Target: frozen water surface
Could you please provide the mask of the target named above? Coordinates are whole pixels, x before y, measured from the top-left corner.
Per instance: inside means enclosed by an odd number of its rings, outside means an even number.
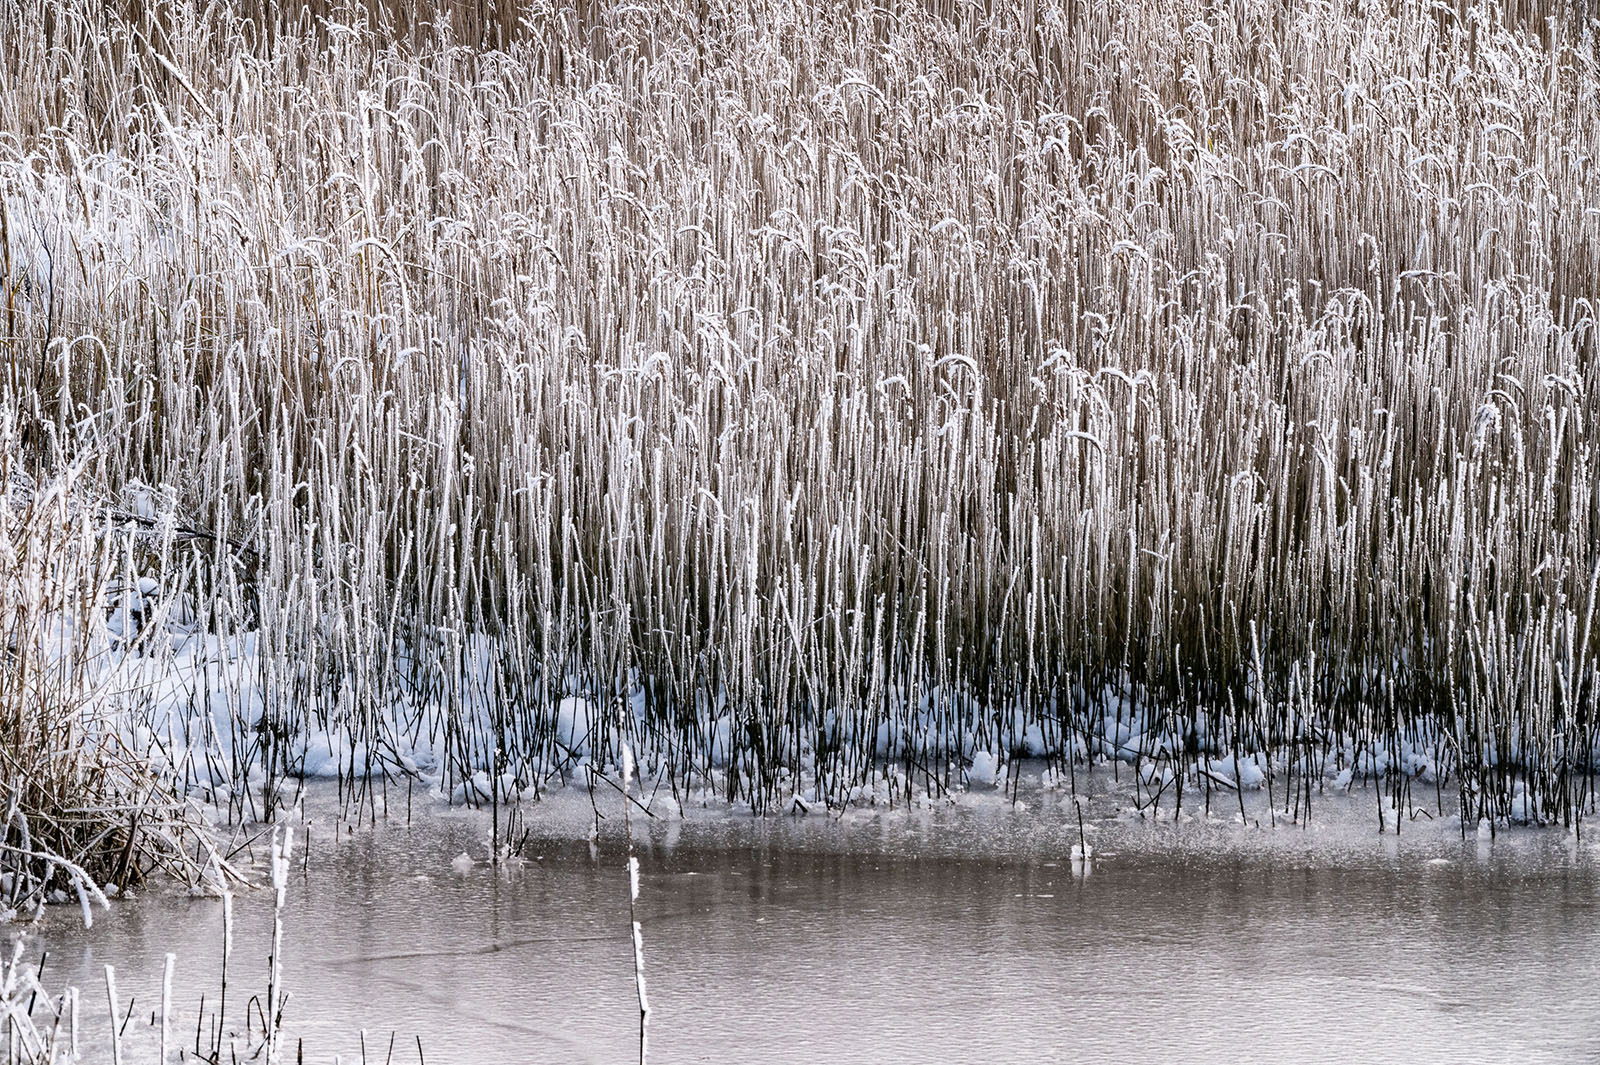
[[[949,806],[759,820],[704,808],[634,822],[643,871],[641,910],[652,1008],[650,1061],[783,1062],[1573,1062],[1600,1058],[1600,1022],[1592,992],[1600,975],[1600,850],[1562,830],[1517,829],[1489,841],[1447,819],[1404,821],[1400,836],[1377,834],[1375,804],[1359,799],[1323,801],[1309,827],[1269,826],[1261,798],[1244,826],[1226,804],[1183,824],[1130,819],[1111,792],[1085,805],[1091,864],[1068,859],[1079,832],[1071,798],[1035,791],[1020,811],[993,792]],[[410,828],[402,807],[374,829],[339,827],[328,794],[312,796],[308,861],[297,857],[285,938],[287,1059],[360,1061],[363,1028],[367,1061],[417,1062],[441,1063],[616,1062],[637,1058],[637,1018],[618,795],[609,791],[597,845],[588,794],[574,790],[527,809],[526,863],[489,866],[488,814],[416,802]],[[154,1049],[149,1024],[166,951],[178,953],[175,1030],[192,1050],[199,993],[214,1011],[222,906],[153,890],[86,932],[62,906],[25,935],[28,951],[50,950],[46,985],[83,988],[83,1043],[109,1057],[102,966],[115,964],[123,1006],[136,995],[128,1045]],[[240,895],[230,985],[230,1021],[265,984],[271,897],[262,891]]]

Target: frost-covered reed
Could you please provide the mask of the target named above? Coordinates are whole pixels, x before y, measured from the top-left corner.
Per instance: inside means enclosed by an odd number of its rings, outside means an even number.
[[[1596,752],[1596,300],[1600,274],[1600,57],[1581,6],[1538,2],[1054,2],[666,0],[640,5],[462,5],[447,19],[407,4],[277,5],[0,0],[0,391],[7,484],[71,474],[116,505],[96,509],[114,572],[55,599],[50,618],[115,618],[118,660],[182,666],[195,698],[151,698],[154,740],[209,753],[175,771],[254,814],[277,801],[269,781],[321,757],[351,784],[435,757],[449,785],[494,803],[552,766],[635,742],[650,772],[681,782],[718,770],[729,793],[769,808],[801,777],[825,800],[849,795],[892,761],[903,786],[947,787],[977,753],[1133,754],[1159,799],[1259,765],[1295,810],[1346,747],[1363,767],[1449,772],[1471,815],[1574,816]],[[7,604],[55,564],[7,546]],[[0,689],[0,713],[28,723],[35,712],[16,686]],[[567,697],[598,708],[578,735],[561,727]],[[50,668],[82,669],[87,649],[66,646]],[[118,616],[113,588],[141,599]]]
[[[76,1012],[71,999],[66,995],[54,1001],[40,983],[38,966],[25,968],[22,961],[22,947],[20,942],[13,947],[10,958],[0,956],[0,1022],[4,1027],[5,1061],[31,1064],[53,1060],[62,1038],[70,1038],[76,1056]],[[60,1025],[65,1016],[72,1018],[69,1033],[64,1037]],[[35,1017],[34,1007],[42,997],[46,1007]]]

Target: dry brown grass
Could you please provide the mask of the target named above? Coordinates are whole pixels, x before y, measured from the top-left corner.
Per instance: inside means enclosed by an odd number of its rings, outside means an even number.
[[[92,903],[106,904],[101,885],[134,886],[158,868],[193,882],[206,873],[208,841],[196,811],[180,796],[177,780],[155,746],[131,744],[128,724],[116,718],[102,663],[108,651],[103,626],[93,623],[107,614],[107,593],[117,587],[111,544],[71,469],[40,485],[18,470],[15,424],[0,417],[0,626],[0,914],[34,914],[47,900],[77,897],[89,922]],[[227,863],[217,863],[211,872],[221,878]]]

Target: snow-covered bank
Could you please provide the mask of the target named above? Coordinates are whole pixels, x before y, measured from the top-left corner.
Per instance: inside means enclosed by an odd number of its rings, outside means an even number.
[[[597,700],[569,694],[507,733],[496,695],[491,641],[473,640],[475,670],[457,678],[453,700],[397,699],[387,713],[360,717],[338,713],[339,697],[322,699],[320,712],[274,703],[271,692],[295,686],[282,664],[264,659],[254,635],[223,640],[170,621],[156,638],[144,631],[137,650],[117,646],[121,604],[96,636],[95,720],[114,729],[130,750],[230,820],[269,812],[288,780],[338,779],[360,794],[388,780],[452,802],[477,806],[536,798],[548,791],[617,779],[620,745],[627,741],[677,804],[717,800],[768,813],[861,805],[885,807],[1016,787],[1018,766],[1030,760],[1044,767],[1051,787],[1073,791],[1080,777],[1113,774],[1131,781],[1137,802],[1155,813],[1231,794],[1263,792],[1291,818],[1325,794],[1375,780],[1401,806],[1466,805],[1476,820],[1538,824],[1561,817],[1558,809],[1545,809],[1513,760],[1504,768],[1509,787],[1502,801],[1475,792],[1454,763],[1460,739],[1436,728],[1417,728],[1398,742],[1377,745],[1304,723],[1296,733],[1262,746],[1263,737],[1214,717],[1188,718],[1104,688],[1096,701],[1107,710],[1068,721],[1016,712],[997,715],[967,699],[958,711],[938,710],[936,691],[915,711],[883,721],[832,718],[814,731],[778,724],[772,737],[750,738],[751,725],[723,712],[665,728],[651,714],[642,686],[604,708]],[[395,687],[417,693],[422,685],[412,679]]]

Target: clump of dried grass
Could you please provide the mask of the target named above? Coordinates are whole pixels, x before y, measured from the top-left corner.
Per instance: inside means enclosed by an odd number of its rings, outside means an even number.
[[[107,591],[116,587],[112,543],[74,469],[39,484],[16,467],[15,422],[0,418],[0,703],[0,914],[30,914],[49,901],[76,897],[91,922],[91,903],[106,904],[103,885],[125,888],[139,883],[158,867],[192,881],[207,873],[204,825],[180,793],[172,767],[155,749],[131,746],[126,723],[115,713],[104,662],[109,652],[103,629],[94,623],[107,614]],[[226,864],[211,864],[210,875],[220,878]]]

